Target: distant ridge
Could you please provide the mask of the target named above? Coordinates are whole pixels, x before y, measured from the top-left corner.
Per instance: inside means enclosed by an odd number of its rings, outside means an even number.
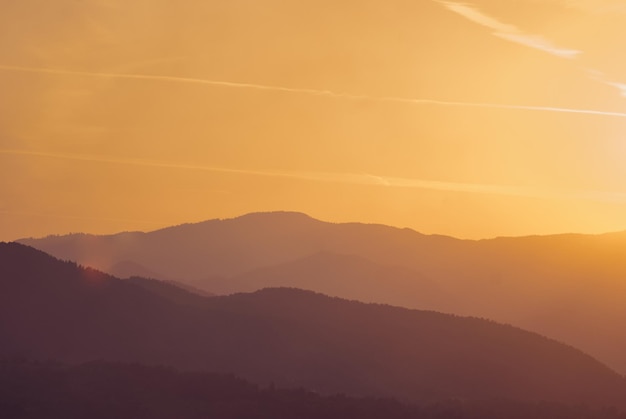
[[[281,265],[261,268],[244,274],[228,278],[212,277],[201,283],[219,294],[229,294],[237,292],[252,292],[262,288],[281,287],[292,287],[320,292],[324,294],[367,302],[374,302],[405,306],[415,306],[424,309],[437,309],[441,311],[451,312],[462,303],[447,290],[441,287],[434,281],[413,270],[399,266],[388,266],[377,264],[368,259],[355,255],[345,255],[322,251]],[[350,279],[359,279],[352,284],[345,279]]]
[[[56,359],[71,363],[98,360],[137,362],[236,374],[259,383],[293,387],[301,386],[323,393],[343,393],[357,395],[391,396],[406,400],[483,399],[502,397],[519,400],[621,405],[626,399],[626,381],[608,368],[579,351],[535,334],[484,320],[349,301],[294,289],[269,289],[253,293],[203,299],[195,295],[193,301],[169,298],[132,283],[55,259],[37,250],[14,243],[2,243],[0,249],[0,355],[23,354],[36,359]]]

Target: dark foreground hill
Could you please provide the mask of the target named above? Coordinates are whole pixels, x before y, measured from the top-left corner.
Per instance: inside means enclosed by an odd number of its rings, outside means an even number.
[[[123,272],[127,275],[141,275],[147,273],[158,279],[175,279],[216,293],[254,291],[268,286],[297,287],[344,298],[488,318],[531,330],[580,348],[623,374],[626,374],[626,334],[622,325],[626,319],[626,233],[599,235],[566,235],[493,239],[476,241],[424,235],[412,230],[378,225],[325,223],[297,213],[259,213],[228,220],[214,220],[168,228],[148,233],[124,233],[108,236],[74,235],[22,241],[62,259],[68,259],[112,273]]]
[[[175,418],[196,419],[202,418],[239,419],[243,418],[338,419],[354,418],[367,419],[438,419],[445,418],[470,419],[626,419],[626,414],[610,409],[597,410],[579,406],[568,406],[551,403],[527,403],[502,400],[480,401],[465,401],[451,400],[422,405],[406,405],[390,399],[349,397],[344,395],[323,396],[303,389],[283,389],[272,387],[263,388],[232,376],[192,372],[179,372],[168,368],[98,362],[69,367],[60,365],[9,361],[0,362],[0,417],[15,419],[134,419],[138,418],[167,419]]]
[[[44,253],[19,244],[9,243],[0,245],[0,349],[4,355],[20,355],[35,359],[55,359],[70,363],[103,360],[167,365],[185,369],[232,373],[261,384],[273,383],[282,387],[304,387],[324,394],[341,393],[356,395],[394,397],[404,400],[427,401],[449,399],[490,399],[496,397],[529,401],[542,400],[600,405],[625,403],[626,391],[624,379],[582,352],[535,334],[484,320],[342,300],[296,289],[268,289],[256,293],[198,299],[174,298],[69,262],[61,262]]]

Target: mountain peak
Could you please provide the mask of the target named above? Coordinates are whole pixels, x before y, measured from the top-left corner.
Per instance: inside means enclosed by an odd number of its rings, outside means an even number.
[[[266,212],[254,212],[245,214],[231,219],[265,219],[288,220],[317,220],[305,213],[293,211],[268,211]]]

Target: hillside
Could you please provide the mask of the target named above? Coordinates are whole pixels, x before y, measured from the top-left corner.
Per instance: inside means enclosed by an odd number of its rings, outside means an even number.
[[[626,399],[626,384],[622,378],[597,361],[577,350],[529,332],[483,320],[344,300],[295,289],[269,289],[249,294],[205,298],[203,303],[182,301],[164,297],[132,283],[55,259],[39,251],[14,243],[0,244],[0,335],[2,356],[20,355],[38,359],[54,359],[71,363],[101,360],[146,363],[235,374],[261,384],[273,383],[285,387],[304,387],[324,394],[337,393],[391,397],[415,401],[427,401],[455,398],[480,400],[500,397],[528,401],[549,400],[569,403],[620,404]]]
[[[621,326],[626,317],[626,233],[598,235],[568,235],[503,238],[475,241],[424,235],[409,229],[399,229],[381,225],[324,223],[300,213],[254,213],[230,220],[216,220],[178,226],[147,233],[122,233],[110,236],[74,235],[20,241],[56,256],[113,273],[118,263],[132,261],[139,267],[136,276],[148,270],[161,279],[174,279],[211,292],[253,291],[268,286],[296,286],[347,298],[489,318],[537,332],[582,349],[621,372],[626,374],[626,335]]]
[[[274,266],[259,268],[249,272],[231,277],[211,277],[197,283],[220,294],[229,294],[239,292],[252,292],[263,288],[288,287],[310,290],[328,295],[365,302],[374,302],[401,306],[450,312],[461,306],[463,302],[453,297],[454,293],[412,269],[399,266],[388,266],[375,263],[368,259],[354,255],[345,255],[326,252],[320,252],[306,257]]]
[[[17,361],[0,361],[0,417],[16,419],[82,419],[88,417],[92,419],[180,418],[191,419],[213,417],[224,419],[256,418],[333,419],[357,418],[370,419],[438,419],[445,417],[464,419],[499,419],[505,417],[509,419],[543,418],[558,419],[624,419],[626,414],[611,410],[601,410],[546,403],[525,403],[502,400],[475,402],[446,401],[434,404],[406,405],[392,399],[356,398],[343,395],[324,396],[301,389],[282,389],[271,386],[263,388],[229,375],[176,371],[168,368],[98,362],[69,367],[63,365]]]
[[[349,397],[345,395],[324,396],[302,389],[282,389],[271,386],[263,388],[229,375],[177,371],[169,368],[99,362],[75,366],[9,360],[0,362],[0,416],[15,419],[68,419],[99,418],[134,419],[147,416],[153,419],[180,417],[187,419],[218,417],[222,419],[263,418],[334,419],[356,418],[371,419],[439,419],[443,417],[454,417],[460,419],[499,419],[503,417],[511,419],[541,418],[560,419],[624,419],[626,414],[611,410],[601,410],[547,403],[525,403],[503,400],[494,400],[473,402],[453,400],[423,405],[407,405],[391,399]]]

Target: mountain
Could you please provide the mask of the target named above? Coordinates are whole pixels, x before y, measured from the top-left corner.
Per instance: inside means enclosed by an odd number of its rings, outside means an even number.
[[[252,292],[263,288],[288,287],[309,290],[329,295],[366,302],[372,302],[403,306],[418,306],[422,309],[436,309],[440,311],[452,312],[462,302],[453,298],[453,293],[443,289],[434,281],[411,269],[398,266],[387,266],[375,263],[368,259],[354,255],[344,255],[327,252],[320,252],[306,257],[275,266],[263,267],[234,277],[212,277],[198,283],[220,294],[229,294],[239,292]]]
[[[232,376],[206,373],[181,372],[165,368],[98,362],[69,367],[60,365],[19,361],[0,361],[0,416],[15,419],[48,419],[115,418],[119,419],[149,417],[154,419],[180,417],[187,419],[218,417],[222,419],[239,418],[282,418],[315,419],[319,418],[410,419],[438,419],[444,417],[463,419],[497,419],[505,417],[511,419],[541,418],[560,419],[624,419],[626,414],[610,409],[601,410],[546,403],[522,403],[513,401],[497,400],[475,402],[452,400],[433,404],[409,405],[390,399],[349,397],[344,395],[324,396],[301,389],[262,388]]]
[[[229,375],[178,371],[168,368],[96,362],[75,366],[9,360],[0,362],[0,417],[16,419],[75,419],[89,418],[93,419],[178,418],[189,419],[215,417],[222,419],[259,418],[336,419],[354,418],[375,419],[439,419],[443,417],[452,417],[460,419],[499,419],[505,417],[509,419],[543,418],[558,419],[625,419],[626,414],[607,409],[601,410],[544,403],[524,403],[501,400],[473,402],[448,401],[423,405],[407,405],[391,399],[349,397],[344,395],[323,396],[303,389],[282,389],[272,386],[263,388]]]
[[[322,222],[298,213],[277,212],[251,214],[237,218],[182,225],[147,233],[123,233],[107,236],[78,234],[20,241],[56,256],[110,272],[121,262],[130,261],[152,272],[157,279],[175,279],[198,288],[213,292],[253,291],[268,286],[296,286],[347,298],[489,318],[543,334],[582,349],[621,372],[626,374],[626,335],[620,325],[626,320],[626,234],[537,236],[473,241],[421,234],[413,230],[355,223],[337,224]]]
[[[52,359],[72,363],[101,360],[167,365],[179,368],[235,374],[261,384],[273,383],[281,387],[304,387],[318,392],[390,397],[413,401],[505,398],[530,401],[546,400],[568,403],[623,404],[626,399],[626,383],[623,378],[584,353],[536,334],[485,320],[344,300],[297,289],[268,289],[254,293],[205,298],[203,302],[169,299],[144,287],[68,262],[62,262],[40,251],[15,243],[2,243],[0,250],[0,356],[20,355],[35,359]]]
[[[125,260],[114,264],[114,265],[109,267],[108,273],[122,279],[127,278],[133,277],[152,278],[159,277],[160,275],[144,267],[137,263],[130,260]]]
[[[143,288],[153,293],[170,300],[186,304],[203,304],[205,300],[204,297],[210,297],[215,295],[174,281],[163,281],[139,277],[132,277],[123,281]]]

